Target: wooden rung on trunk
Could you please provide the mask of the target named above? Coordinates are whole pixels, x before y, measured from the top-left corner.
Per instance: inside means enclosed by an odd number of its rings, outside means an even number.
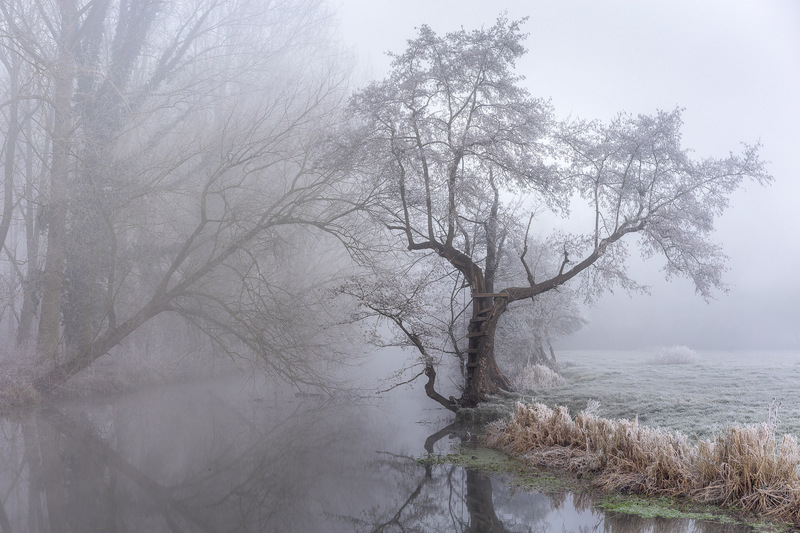
[[[478,364],[479,363],[467,363],[466,366],[468,368],[477,368]]]
[[[472,298],[488,298],[503,297],[507,297],[510,295],[507,293],[472,293]]]
[[[486,333],[481,331],[476,331],[478,332],[471,332],[467,333],[466,337],[470,338],[475,337],[485,336]]]
[[[478,311],[476,314],[478,315],[482,315],[492,311],[493,309],[493,307],[488,307]]]
[[[470,319],[470,322],[473,323],[477,323],[485,321],[489,319],[489,317],[485,317],[477,316],[479,317],[474,317]]]

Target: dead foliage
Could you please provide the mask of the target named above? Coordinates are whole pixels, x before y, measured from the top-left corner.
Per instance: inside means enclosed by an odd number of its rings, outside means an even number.
[[[550,408],[542,404],[517,404],[512,421],[489,425],[484,439],[488,446],[522,458],[533,464],[567,469],[574,472],[595,474],[596,483],[604,489],[689,499],[700,502],[737,506],[766,518],[800,524],[800,447],[794,436],[788,435],[777,441],[773,424],[732,426],[712,439],[690,442],[682,433],[639,425],[637,420],[610,420],[582,412],[573,419],[565,407]]]

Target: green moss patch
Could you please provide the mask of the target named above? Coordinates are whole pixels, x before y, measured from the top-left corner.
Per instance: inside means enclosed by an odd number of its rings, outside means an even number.
[[[683,507],[677,502],[668,498],[644,498],[633,496],[613,495],[605,497],[598,501],[597,507],[610,511],[639,516],[639,517],[646,518],[689,519],[714,521],[722,523],[737,523],[733,518],[708,509],[694,508],[690,509]]]
[[[689,504],[663,497],[649,498],[616,494],[601,498],[596,504],[597,507],[608,511],[637,516],[643,518],[682,519],[686,519],[715,522],[721,524],[746,525],[758,532],[769,533],[779,533],[791,531],[790,526],[765,522],[745,522],[734,518],[718,507]]]
[[[419,464],[448,464],[476,470],[489,474],[502,474],[508,476],[511,484],[525,490],[549,493],[558,492],[566,490],[576,490],[578,487],[568,479],[555,476],[553,474],[536,469],[515,458],[510,457],[504,453],[485,448],[461,447],[457,451],[443,455],[430,455],[416,459]]]

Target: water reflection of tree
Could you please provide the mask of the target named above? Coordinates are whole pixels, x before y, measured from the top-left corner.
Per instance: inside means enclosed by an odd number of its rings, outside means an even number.
[[[17,421],[4,420],[0,426],[6,433],[0,448],[0,489],[5,497],[0,508],[0,531],[60,532],[111,531],[321,531],[324,513],[308,513],[316,472],[331,478],[318,453],[352,433],[336,414],[336,406],[296,406],[277,410],[254,406],[208,394],[185,401],[207,416],[171,416],[158,400],[151,407],[116,405],[93,411],[47,408]],[[186,405],[181,405],[174,413],[186,413]],[[173,425],[174,432],[164,431],[164,425]],[[191,430],[180,426],[201,424]]]
[[[373,511],[360,519],[352,521],[358,531],[369,531],[373,533],[447,531],[468,533],[489,532],[493,533],[550,531],[554,528],[584,533],[600,531],[618,533],[702,533],[707,532],[720,533],[744,531],[741,526],[686,520],[644,518],[612,512],[605,513],[596,509],[596,496],[581,492],[557,492],[545,495],[538,493],[513,494],[515,489],[501,479],[493,478],[478,471],[444,464],[425,463],[423,470],[413,457],[383,453],[373,463],[379,474],[389,478],[398,488],[398,497],[395,503]],[[433,453],[435,444],[446,436],[459,435],[456,425],[450,425],[428,437],[424,446],[428,453]],[[574,509],[577,522],[571,523],[563,510]],[[551,523],[553,510],[561,510],[556,515],[558,521]],[[577,518],[581,512],[584,518]]]
[[[406,494],[394,505],[378,510],[360,520],[353,520],[360,530],[376,533],[381,532],[400,531],[407,532],[444,531],[505,533],[509,531],[495,511],[493,496],[493,486],[491,477],[472,469],[465,469],[451,465],[425,463],[423,470],[414,457],[383,453],[373,462],[373,466],[383,475],[392,478],[398,487],[402,487],[398,494]],[[428,453],[433,453],[434,445],[444,437],[458,434],[456,425],[452,424],[427,437],[424,447]],[[530,522],[523,531],[537,531],[534,522]]]
[[[413,455],[397,448],[375,454],[375,442],[387,442],[384,427],[365,416],[365,411],[330,403],[300,404],[284,399],[265,403],[195,387],[164,394],[158,392],[102,405],[45,408],[23,418],[0,420],[0,532],[176,531],[373,531],[534,532],[548,529],[548,514],[554,508],[591,510],[593,502],[578,495],[565,496],[563,501],[539,494],[519,493],[499,479],[447,464],[420,465]],[[567,531],[706,531],[703,524],[646,520],[591,511],[594,526],[576,525]],[[425,446],[429,452],[444,438],[458,433],[452,425],[428,437]]]

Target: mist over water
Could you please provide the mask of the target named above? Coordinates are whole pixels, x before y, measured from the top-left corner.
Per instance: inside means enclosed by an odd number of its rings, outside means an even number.
[[[430,439],[451,421],[416,389],[399,389],[368,401],[351,396],[335,398],[302,395],[252,376],[170,385],[118,396],[66,402],[2,421],[0,488],[6,496],[2,503],[2,527],[9,531],[215,531],[357,532],[361,531],[740,531],[687,520],[671,523],[607,514],[594,508],[591,496],[565,493],[549,495],[512,488],[509,480],[446,464],[423,465],[416,461],[430,450],[443,455],[462,441],[448,430]]]

